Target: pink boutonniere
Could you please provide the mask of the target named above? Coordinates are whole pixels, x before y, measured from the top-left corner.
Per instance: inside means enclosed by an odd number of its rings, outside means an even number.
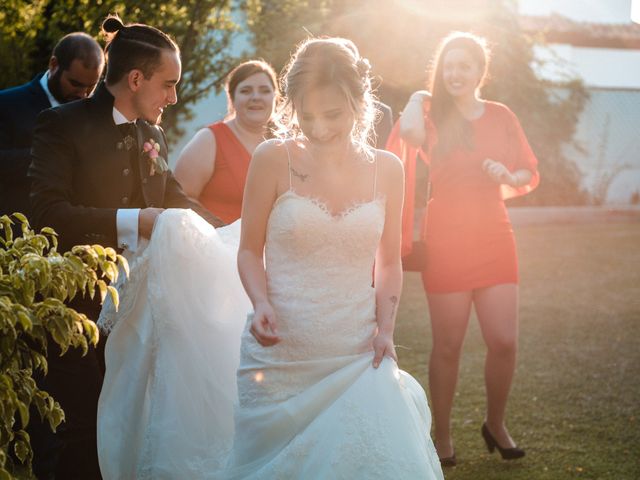
[[[149,164],[149,175],[152,176],[158,173],[160,174],[166,172],[168,169],[168,165],[166,161],[160,154],[160,145],[154,139],[150,139],[143,144],[143,151],[146,155],[147,160]]]

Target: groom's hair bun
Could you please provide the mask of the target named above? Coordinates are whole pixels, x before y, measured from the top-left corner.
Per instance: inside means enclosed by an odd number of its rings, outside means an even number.
[[[111,14],[103,21],[102,26],[102,30],[106,33],[115,33],[124,28],[124,24],[117,14]]]
[[[135,23],[125,25],[117,14],[111,14],[102,22],[102,30],[108,41],[105,50],[107,57],[106,84],[113,84],[119,81],[133,69],[141,70],[145,78],[150,78],[162,62],[162,50],[169,50],[179,53],[179,47],[167,34],[156,28],[145,24]]]

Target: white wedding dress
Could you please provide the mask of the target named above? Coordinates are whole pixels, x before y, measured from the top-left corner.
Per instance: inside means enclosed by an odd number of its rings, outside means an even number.
[[[265,256],[269,297],[277,316],[280,344],[262,348],[250,334],[244,320],[250,306],[241,289],[235,266],[237,225],[215,231],[192,212],[170,210],[161,215],[149,247],[133,264],[131,279],[123,290],[121,310],[117,316],[104,315],[103,324],[115,323],[106,347],[107,372],[99,406],[98,436],[100,463],[105,480],[125,478],[179,479],[443,479],[441,467],[429,434],[431,421],[424,389],[388,357],[374,370],[372,344],[376,329],[374,290],[371,286],[374,257],[384,224],[384,198],[358,204],[336,217],[321,203],[289,190],[276,201],[268,221]],[[240,355],[236,389],[233,380]]]
[[[236,378],[242,329],[251,306],[237,275],[236,259],[240,222],[215,230],[192,210],[166,210],[158,219],[151,243],[130,260],[130,279],[120,287],[120,304],[117,314],[110,302],[106,302],[98,324],[109,333],[105,349],[106,371],[98,406],[97,438],[100,467],[104,480],[163,479],[201,479],[224,466],[233,437],[233,410],[237,397]]]

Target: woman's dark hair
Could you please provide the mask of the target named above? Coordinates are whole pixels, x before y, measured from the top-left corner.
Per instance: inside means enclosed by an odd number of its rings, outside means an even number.
[[[169,50],[179,53],[179,49],[175,42],[165,33],[152,26],[137,23],[125,25],[117,15],[109,15],[102,24],[102,30],[108,40],[105,50],[107,57],[107,64],[106,83],[111,84],[116,83],[132,70],[137,69],[141,71],[145,78],[150,78],[162,62],[162,50]]]
[[[482,74],[477,88],[481,88],[487,76],[490,54],[485,40],[481,37],[469,33],[453,32],[442,40],[433,60],[429,87],[432,95],[430,115],[438,131],[438,141],[434,148],[435,157],[440,158],[448,153],[454,148],[459,147],[469,149],[473,148],[473,143],[471,123],[463,117],[455,105],[454,100],[447,90],[443,78],[443,68],[444,58],[448,52],[454,49],[462,49],[469,53],[478,66]]]

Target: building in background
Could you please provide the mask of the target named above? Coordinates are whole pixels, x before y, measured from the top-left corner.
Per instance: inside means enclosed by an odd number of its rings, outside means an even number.
[[[574,160],[584,175],[584,185],[596,203],[640,203],[640,78],[640,26],[631,22],[631,0],[590,1],[586,0],[558,0],[554,1],[520,0],[521,27],[531,35],[542,35],[549,46],[535,50],[540,63],[535,67],[539,75],[550,80],[558,80],[569,77],[581,77],[591,96],[580,118],[575,138],[577,147],[568,147],[567,155]]]

